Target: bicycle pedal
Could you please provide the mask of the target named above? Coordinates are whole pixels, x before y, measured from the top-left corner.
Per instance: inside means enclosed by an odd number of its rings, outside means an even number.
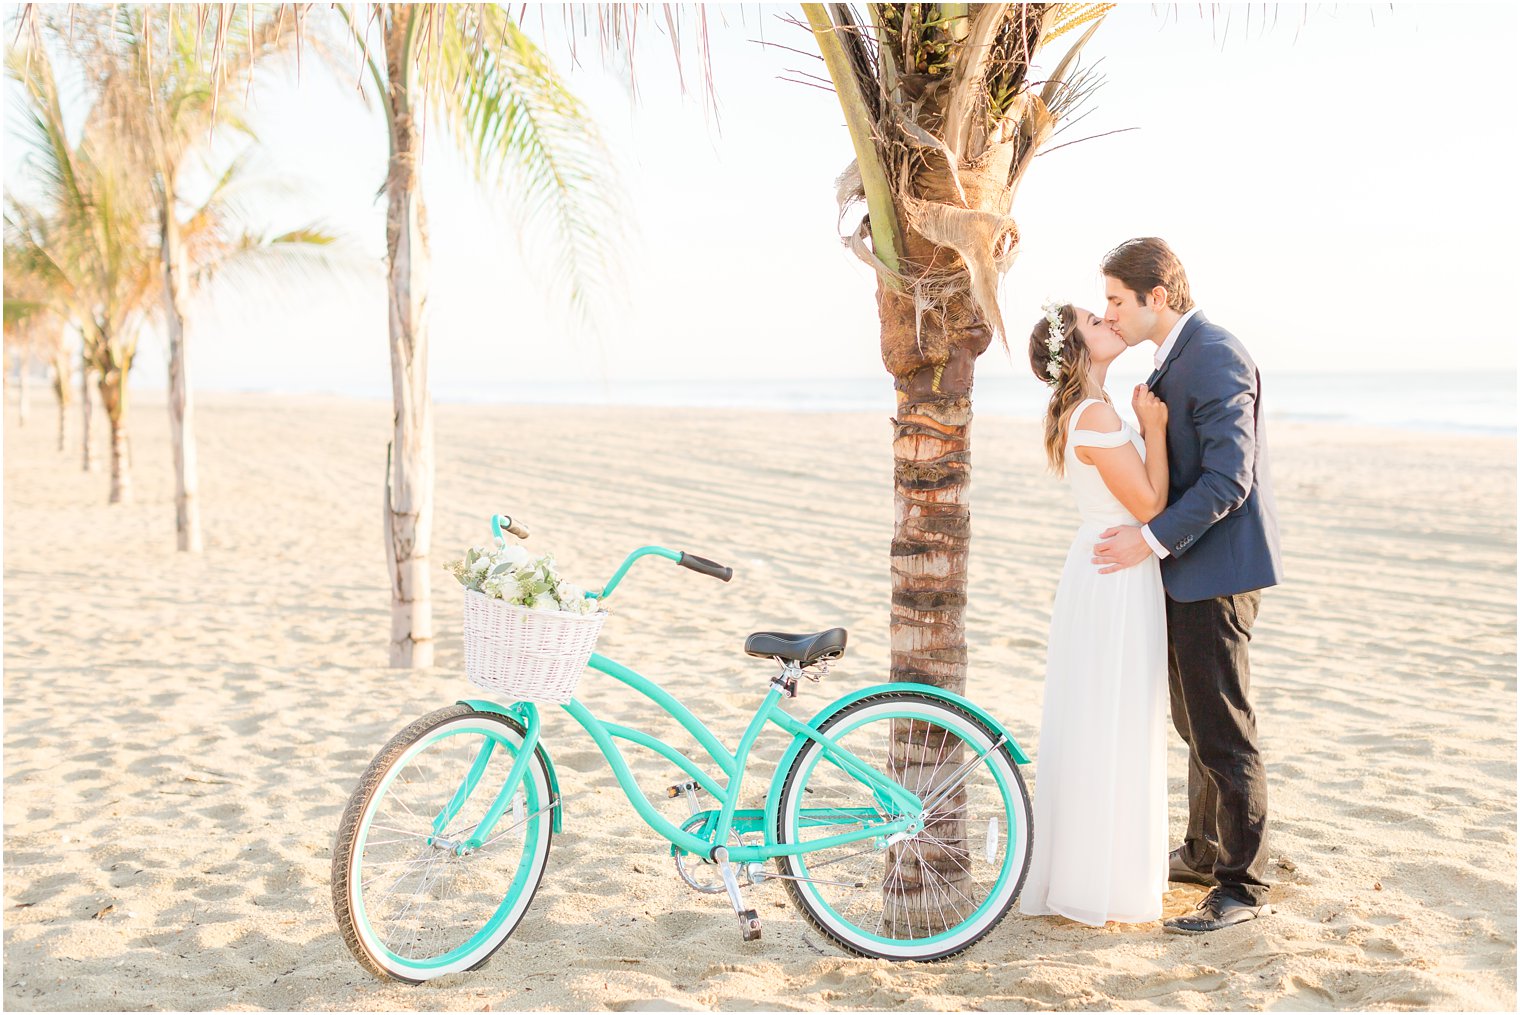
[[[696,781],[688,781],[668,787],[667,796],[673,799],[682,798],[686,800],[690,813],[694,818],[701,810],[698,795],[702,791],[702,787]]]
[[[762,935],[760,920],[755,910],[749,909],[738,914],[742,938],[746,941],[752,941],[761,939]]]

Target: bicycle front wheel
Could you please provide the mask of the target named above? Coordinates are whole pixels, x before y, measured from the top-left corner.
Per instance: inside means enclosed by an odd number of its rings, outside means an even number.
[[[819,727],[830,740],[917,795],[926,805],[925,827],[916,835],[888,845],[885,837],[868,838],[781,858],[781,870],[792,898],[814,926],[851,953],[870,957],[924,961],[945,959],[970,947],[998,925],[1017,897],[1028,871],[1033,809],[1010,749],[975,715],[953,704],[915,691],[874,694],[842,709]],[[834,762],[817,741],[809,740],[784,776],[775,832],[777,842],[805,844],[896,818],[885,798]]]
[[[482,965],[522,921],[542,877],[550,847],[553,799],[546,766],[537,751],[530,759],[522,785],[478,849],[464,848],[499,793],[524,743],[524,729],[510,717],[457,705],[424,715],[394,737],[368,766],[343,815],[333,851],[332,895],[341,936],[361,965],[378,976],[416,983]]]

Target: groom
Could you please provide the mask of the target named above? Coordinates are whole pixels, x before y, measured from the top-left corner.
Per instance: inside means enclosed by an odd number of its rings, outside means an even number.
[[[1174,725],[1189,749],[1189,824],[1183,844],[1170,855],[1170,880],[1207,885],[1211,889],[1194,912],[1165,921],[1167,932],[1201,934],[1269,914],[1266,868],[1267,789],[1249,694],[1248,645],[1263,590],[1282,578],[1277,526],[1268,472],[1259,372],[1240,341],[1196,311],[1181,262],[1162,239],[1142,237],[1125,242],[1103,258],[1108,321],[1131,348],[1145,341],[1156,343],[1155,368],[1146,385],[1168,406],[1167,445],[1170,473],[1169,506],[1145,526],[1124,526],[1104,532],[1093,553],[1104,574],[1132,567],[1153,554],[1159,557],[1166,595],[1171,712]]]

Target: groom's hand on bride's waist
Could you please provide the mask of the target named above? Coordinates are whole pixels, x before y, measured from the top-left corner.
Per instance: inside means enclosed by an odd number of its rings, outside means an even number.
[[[1101,565],[1099,573],[1108,574],[1135,566],[1152,555],[1152,549],[1143,537],[1139,526],[1125,525],[1111,528],[1100,534],[1099,541],[1095,544],[1092,564]]]

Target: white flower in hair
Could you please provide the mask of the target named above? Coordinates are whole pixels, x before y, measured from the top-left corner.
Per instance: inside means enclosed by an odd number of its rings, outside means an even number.
[[[1057,386],[1060,374],[1062,354],[1065,339],[1060,316],[1061,305],[1048,299],[1042,306],[1048,326],[1048,334],[1046,346],[1048,356],[1046,371],[1049,377],[1047,384],[1053,388]]]

